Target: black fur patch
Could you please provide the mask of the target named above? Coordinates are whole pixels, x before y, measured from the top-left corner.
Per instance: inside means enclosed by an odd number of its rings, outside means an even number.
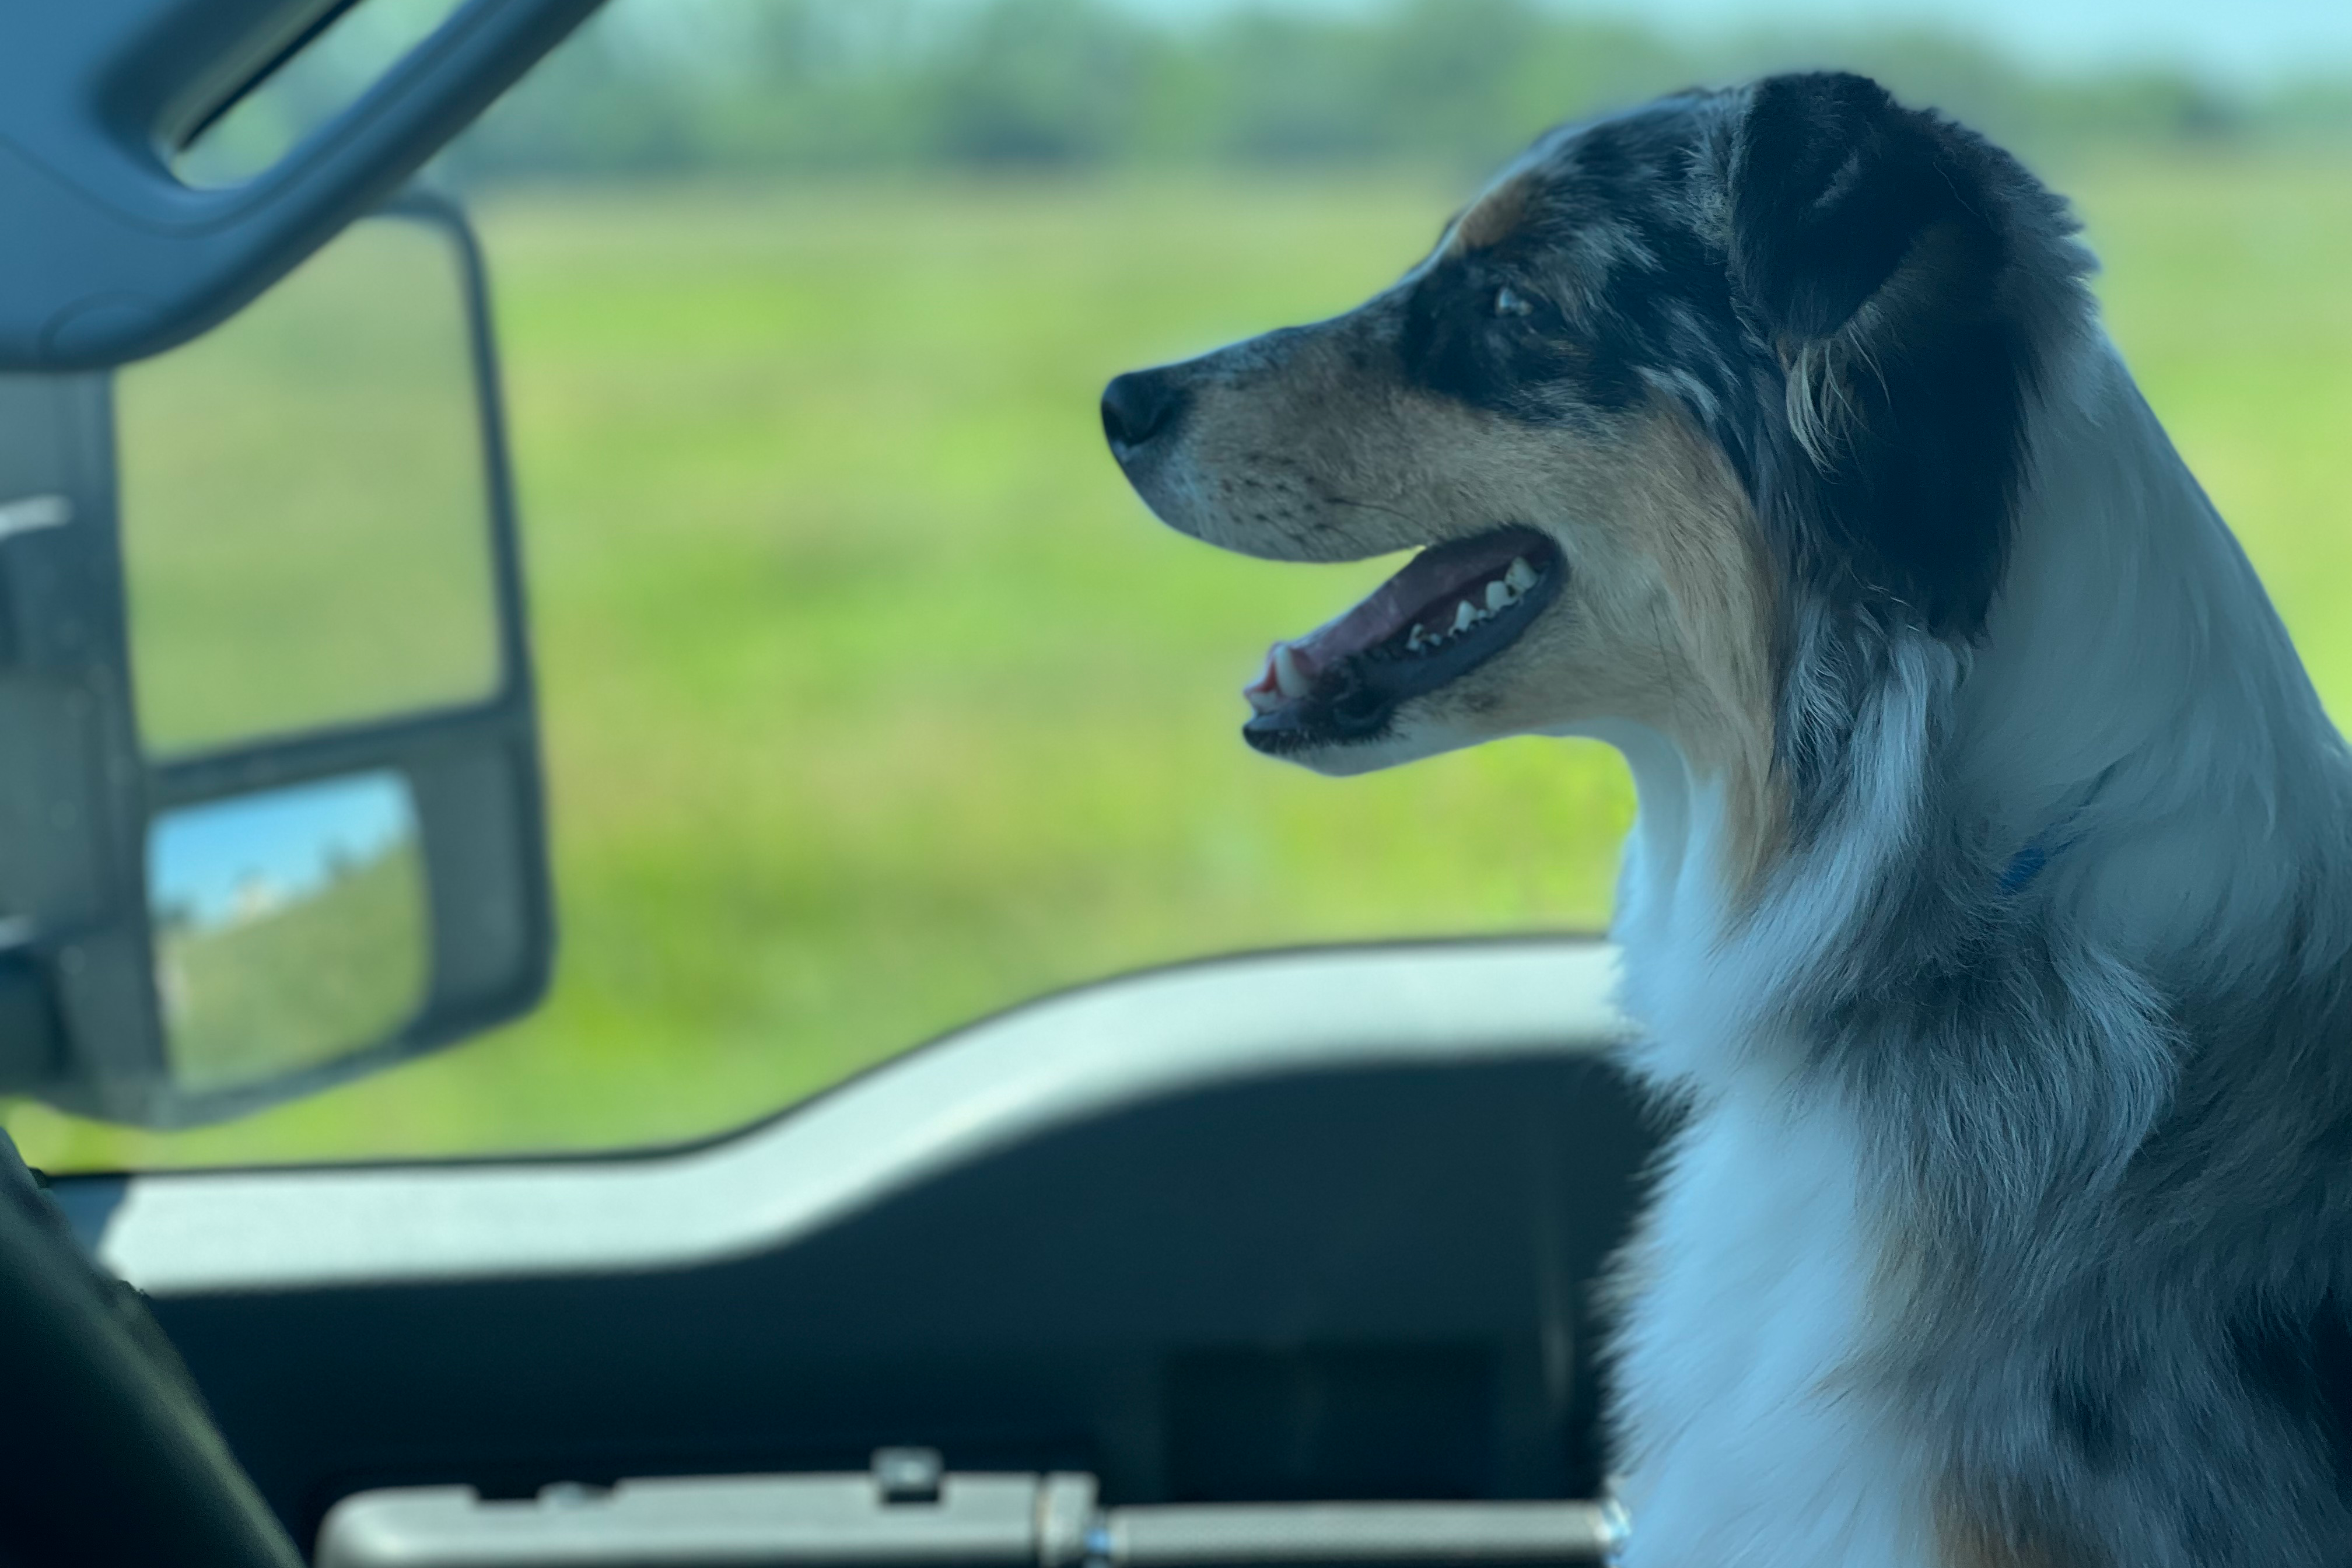
[[[1732,264],[1742,289],[1774,332],[1814,339],[1837,331],[1885,283],[1925,227],[1959,205],[1959,194],[1938,179],[1933,121],[1900,110],[1876,84],[1849,74],[1772,78],[1758,84],[1740,132],[1733,188]]]
[[[2051,1396],[2053,1424],[2062,1439],[2072,1447],[2094,1474],[2111,1473],[2122,1454],[2120,1419],[2107,1391],[2082,1375],[2062,1375],[2053,1383]]]
[[[1591,357],[1579,336],[1567,331],[1561,312],[1523,268],[1514,268],[1505,256],[1485,254],[1443,258],[1405,296],[1399,347],[1411,381],[1476,407],[1531,420],[1554,420],[1578,405],[1556,395],[1565,385],[1588,397],[1596,390],[1587,374]],[[1497,299],[1506,287],[1523,303],[1524,314],[1498,314]]]
[[[2305,1321],[2291,1323],[2274,1321],[2239,1324],[2230,1337],[2237,1371],[2250,1392],[2274,1406],[2293,1423],[2307,1429],[2328,1457],[2341,1496],[2352,1497],[2352,1323],[2332,1296]]]
[[[1825,397],[1828,466],[1784,440],[1770,441],[1762,499],[1808,581],[1943,636],[1971,636],[1980,626],[2004,568],[2023,458],[2021,425],[2037,371],[2028,310],[2036,280],[2011,275],[2020,262],[2067,265],[2058,242],[2072,229],[2062,205],[2006,154],[1948,121],[1898,106],[1875,84],[1848,74],[1774,78],[1757,86],[1737,135],[1732,173],[1731,269],[1740,302],[1786,372],[1819,355],[1837,387]]]

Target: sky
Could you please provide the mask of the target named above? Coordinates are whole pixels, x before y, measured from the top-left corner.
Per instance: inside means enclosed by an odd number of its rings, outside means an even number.
[[[415,816],[406,784],[396,773],[382,772],[250,795],[163,813],[151,827],[149,855],[151,908],[186,908],[199,924],[214,924],[236,913],[243,890],[264,884],[279,899],[303,896],[324,883],[336,859],[359,866],[415,837]]]
[[[2352,0],[1575,0],[1558,8],[1587,15],[1623,16],[1668,32],[1691,34],[1785,26],[1806,29],[1931,26],[1982,40],[2026,63],[2059,71],[2109,68],[2139,63],[2179,68],[2221,81],[2256,86],[2352,70]],[[1135,9],[1174,19],[1213,14],[1253,0],[1122,0]],[[1280,0],[1283,7],[1343,13],[1377,8],[1381,0]]]

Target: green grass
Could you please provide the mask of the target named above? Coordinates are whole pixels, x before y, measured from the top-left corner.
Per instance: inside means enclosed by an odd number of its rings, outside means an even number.
[[[404,1026],[424,999],[429,943],[422,860],[412,843],[405,843],[258,918],[209,926],[182,926],[158,933],[158,965],[167,1003],[168,1047],[179,1087],[193,1092],[243,1086],[374,1045]]]
[[[481,214],[499,290],[541,658],[565,945],[553,998],[535,1018],[437,1058],[235,1125],[164,1137],[100,1129],[25,1105],[7,1117],[31,1160],[60,1168],[590,1147],[681,1138],[744,1122],[962,1021],[1052,987],[1186,955],[1339,937],[1599,926],[1632,796],[1614,756],[1591,745],[1525,740],[1358,781],[1327,782],[1259,760],[1239,744],[1237,686],[1269,637],[1318,623],[1384,569],[1276,567],[1222,555],[1153,526],[1101,451],[1093,400],[1109,373],[1343,307],[1392,278],[1428,241],[1458,190],[1407,177],[551,193],[497,201]],[[2150,397],[2263,567],[2339,717],[2352,715],[2352,478],[2343,447],[2352,419],[2352,216],[2345,160],[2164,157],[2066,171],[2105,259],[2115,329]]]

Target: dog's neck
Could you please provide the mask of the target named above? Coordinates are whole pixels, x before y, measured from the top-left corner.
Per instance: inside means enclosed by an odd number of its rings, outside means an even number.
[[[2007,583],[1956,700],[1948,759],[1954,808],[1984,823],[1997,844],[2048,843],[2074,909],[2121,952],[2162,963],[2188,946],[2226,946],[2278,916],[2296,879],[2340,859],[2347,778],[2344,748],[2252,566],[2169,441],[2113,349],[2101,340],[2047,401]]]
[[[1811,804],[1818,827],[1747,889],[1737,885],[1737,781],[1693,763],[1693,750],[1657,730],[1623,724],[1602,732],[1630,761],[1641,806],[1619,888],[1617,933],[1628,954],[1629,1002],[1638,1014],[1702,1005],[1743,1014],[1855,950],[1858,923],[1904,918],[1928,906],[1974,933],[2003,900],[2045,900],[2082,939],[2135,967],[2223,955],[2244,969],[2276,962],[2302,888],[2347,859],[2342,830],[2352,798],[2345,752],[2255,575],[2102,335],[2094,335],[2051,375],[2035,412],[2011,562],[1982,637],[1960,647],[1919,635],[1892,647],[1884,673],[1853,712],[1838,799]]]

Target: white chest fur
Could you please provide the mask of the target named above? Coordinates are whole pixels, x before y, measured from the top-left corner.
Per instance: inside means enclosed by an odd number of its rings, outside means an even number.
[[[1736,1103],[1709,1110],[1688,1131],[1661,1187],[1642,1252],[1617,1375],[1625,1424],[1624,1494],[1634,1524],[1626,1568],[1906,1567],[1933,1563],[1919,1463],[1881,1398],[1854,1372],[1855,1351],[1865,1341],[1870,1247],[1859,1210],[1853,1138],[1829,1112],[1792,1118]]]

